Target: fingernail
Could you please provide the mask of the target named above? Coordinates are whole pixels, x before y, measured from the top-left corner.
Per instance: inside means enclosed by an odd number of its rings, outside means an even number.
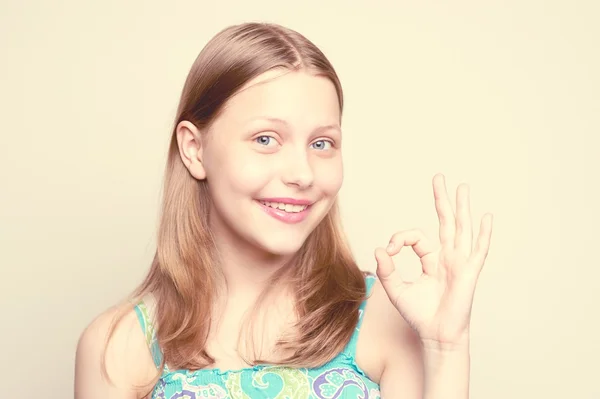
[[[394,243],[390,242],[387,247],[386,250],[389,251],[393,249],[394,247]]]

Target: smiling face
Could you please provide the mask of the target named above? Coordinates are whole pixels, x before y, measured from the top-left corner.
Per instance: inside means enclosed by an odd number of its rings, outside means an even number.
[[[229,101],[221,114],[214,122],[197,149],[200,162],[195,162],[193,156],[185,162],[194,176],[199,179],[206,178],[212,201],[210,226],[218,242],[224,242],[228,248],[248,248],[271,255],[291,255],[299,250],[309,235],[324,218],[333,205],[343,180],[339,102],[334,84],[327,78],[313,75],[305,71],[274,70],[265,73],[251,81]],[[187,141],[180,135],[184,153]],[[195,145],[190,140],[187,145],[191,148]]]

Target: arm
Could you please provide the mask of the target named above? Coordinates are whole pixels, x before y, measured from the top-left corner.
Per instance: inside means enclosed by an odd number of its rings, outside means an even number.
[[[118,309],[112,309],[100,315],[85,329],[80,338],[77,346],[75,366],[75,399],[138,399],[150,389],[143,391],[134,386],[148,384],[156,373],[150,354],[140,327],[133,311],[129,312],[116,327],[110,342],[106,350],[106,368],[110,381],[102,373],[102,361],[107,335],[114,318],[117,314]]]
[[[452,347],[453,348],[442,348],[438,345],[434,343],[423,342],[424,354],[425,374],[424,399],[430,399],[444,398],[451,399],[465,399],[469,397],[470,354],[468,342],[465,340],[465,344]]]
[[[422,341],[417,334],[407,323],[392,305],[378,280],[371,299],[377,309],[377,323],[380,328],[381,345],[388,349],[384,353],[384,366],[380,381],[381,395],[384,399],[392,398],[415,399],[468,399],[469,389],[470,359],[468,341],[463,345],[448,347],[441,347],[435,342]]]
[[[400,347],[405,346],[412,348],[411,353],[421,352],[423,381],[423,393],[412,397],[430,399],[468,399],[470,366],[469,353],[469,338],[471,311],[476,284],[489,250],[493,217],[489,213],[482,218],[479,234],[473,248],[473,233],[471,225],[469,190],[468,185],[462,184],[457,189],[455,213],[449,200],[443,175],[435,175],[433,182],[435,204],[440,224],[440,250],[436,249],[420,230],[413,229],[396,233],[386,248],[376,248],[377,273],[392,305],[407,323],[403,329],[400,322],[396,322],[396,336]],[[396,268],[392,259],[404,246],[410,246],[419,258],[421,265],[421,276],[413,281],[405,281]],[[388,391],[390,396],[399,397],[395,374],[400,370],[409,368],[395,354],[391,354],[384,369],[385,384],[391,386]],[[401,332],[410,326],[415,332],[414,336]]]
[[[377,321],[379,337],[373,337],[370,341],[375,341],[377,345],[385,349],[380,351],[383,355],[381,359],[383,363],[383,368],[379,383],[382,399],[389,399],[399,398],[406,399],[422,399],[424,392],[425,369],[423,348],[417,334],[406,322],[391,303],[378,279],[374,288],[372,297],[368,300],[373,302],[373,313],[377,315]]]

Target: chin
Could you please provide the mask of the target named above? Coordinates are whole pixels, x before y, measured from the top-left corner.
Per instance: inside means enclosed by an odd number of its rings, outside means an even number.
[[[295,255],[301,248],[304,242],[297,242],[299,243],[291,242],[284,242],[278,243],[280,242],[274,243],[273,242],[263,245],[263,247],[269,254],[277,256],[290,256]]]
[[[301,249],[307,237],[273,232],[268,236],[263,236],[257,244],[265,251],[270,254],[276,256],[291,256],[297,253]]]

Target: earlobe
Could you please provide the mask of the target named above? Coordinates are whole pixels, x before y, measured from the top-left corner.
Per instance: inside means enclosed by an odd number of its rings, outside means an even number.
[[[202,154],[203,150],[200,132],[195,125],[188,121],[182,121],[177,125],[176,132],[178,145],[180,156],[182,161],[193,177],[199,180],[202,180],[206,178],[206,172],[202,160]]]

